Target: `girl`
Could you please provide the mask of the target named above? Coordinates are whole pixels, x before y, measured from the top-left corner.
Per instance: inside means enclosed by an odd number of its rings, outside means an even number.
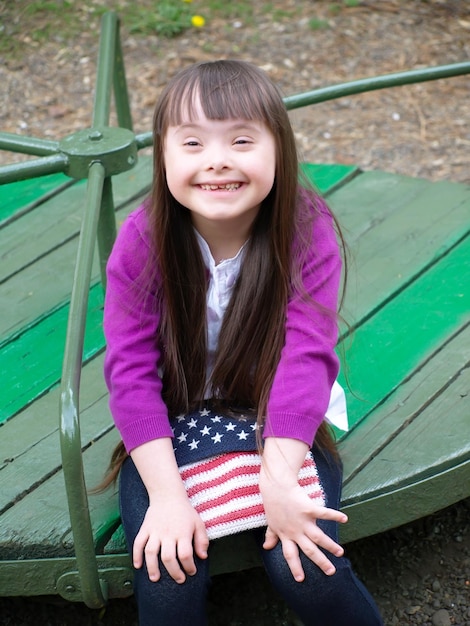
[[[112,413],[124,443],[113,455],[113,477],[120,471],[120,501],[122,520],[135,569],[135,590],[141,625],[197,626],[206,623],[205,603],[209,582],[209,539],[250,528],[259,545],[270,580],[307,625],[363,626],[382,623],[374,602],[355,576],[337,541],[337,525],[348,520],[338,509],[341,479],[340,463],[324,419],[337,373],[337,296],[340,279],[340,259],[333,219],[327,207],[314,193],[298,186],[298,165],[293,132],[279,92],[263,72],[246,62],[219,61],[193,65],[172,79],[160,97],[154,117],[154,177],[151,198],[130,215],[122,227],[109,261],[104,325],[107,342],[105,369]]]

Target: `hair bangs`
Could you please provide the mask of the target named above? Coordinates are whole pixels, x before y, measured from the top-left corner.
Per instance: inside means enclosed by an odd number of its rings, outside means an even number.
[[[277,129],[279,121],[276,113],[279,101],[279,94],[264,73],[256,67],[249,64],[241,64],[228,61],[216,62],[209,63],[203,62],[179,74],[167,94],[168,99],[164,108],[166,113],[156,128],[157,133],[164,134],[168,126],[177,126],[183,123],[196,121],[200,107],[208,119],[215,120],[238,119],[262,121],[273,131]]]

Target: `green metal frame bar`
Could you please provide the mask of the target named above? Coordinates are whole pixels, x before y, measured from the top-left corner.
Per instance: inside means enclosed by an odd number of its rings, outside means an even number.
[[[1,561],[2,577],[2,596],[41,596],[58,594],[70,601],[82,601],[82,580],[79,574],[77,559],[73,557],[55,557],[49,558]],[[96,561],[99,577],[105,580],[110,592],[110,597],[117,598],[124,598],[132,595],[132,583],[133,577],[132,564],[129,555],[96,555]]]
[[[58,153],[53,155],[20,163],[7,165],[0,168],[0,184],[4,184],[55,173],[61,173],[65,171],[69,162],[67,156],[61,153]]]
[[[70,310],[61,386],[60,427],[60,440],[66,489],[76,555],[76,559],[52,560],[65,566],[55,587],[62,595],[70,599],[84,601],[90,608],[99,608],[106,603],[111,570],[125,578],[124,588],[130,589],[127,581],[129,577],[128,558],[122,560],[104,559],[111,564],[107,570],[102,557],[96,556],[83,468],[80,432],[79,393],[87,304],[95,242],[98,238],[102,283],[105,288],[105,266],[115,238],[116,228],[111,177],[98,157],[90,160],[85,212],[80,236]],[[132,121],[119,33],[119,20],[114,12],[103,15],[102,21],[91,139],[99,139],[100,129],[109,125],[111,95],[114,93],[118,123],[121,128],[132,130]],[[286,108],[292,109],[363,92],[466,74],[470,73],[470,61],[457,64],[393,74],[344,83],[285,98]],[[0,167],[0,184],[57,172],[66,172],[69,165],[69,156],[60,151],[59,143],[27,137],[17,137],[8,133],[0,133],[0,148],[44,157],[30,162]],[[152,132],[135,135],[137,150],[152,145]],[[123,164],[123,171],[132,165],[128,158],[127,164]]]
[[[284,99],[286,107],[290,110],[343,97],[388,88],[453,77],[470,73],[470,61],[453,64],[422,69],[400,72],[357,80],[327,87],[291,96]]]
[[[106,171],[101,163],[95,163],[91,166],[87,190],[86,209],[80,235],[68,323],[66,344],[63,365],[60,400],[60,441],[64,476],[78,569],[82,583],[81,585],[84,601],[91,608],[98,608],[104,605],[107,598],[107,590],[104,581],[99,578],[90,517],[88,511],[88,501],[83,469],[79,415],[79,396],[86,314],[93,256],[98,226],[101,201]]]
[[[59,146],[59,142],[36,138],[16,135],[12,133],[2,132],[4,133],[0,133],[0,149],[39,156],[52,155],[57,153]]]

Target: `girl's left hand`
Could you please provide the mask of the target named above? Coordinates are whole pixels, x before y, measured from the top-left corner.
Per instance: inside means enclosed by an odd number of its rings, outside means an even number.
[[[344,554],[344,549],[318,527],[316,520],[330,520],[341,523],[347,522],[347,516],[342,512],[315,504],[298,483],[298,470],[304,461],[307,448],[302,442],[289,439],[268,438],[265,443],[265,447],[260,475],[260,490],[266,515],[268,526],[263,547],[269,551],[281,540],[284,556],[295,580],[301,582],[305,577],[299,554],[300,550],[310,559],[327,575],[333,575],[337,569],[320,548],[338,557]]]
[[[325,550],[338,557],[344,554],[343,548],[322,531],[315,522],[319,519],[331,520],[343,523],[347,521],[347,516],[336,510],[316,505],[302,489],[298,484],[288,489],[280,489],[278,484],[273,490],[265,485],[262,491],[262,496],[268,524],[263,548],[268,550],[273,548],[280,539],[282,546],[283,554],[296,581],[301,582],[305,577],[299,554],[299,549],[318,566],[325,574],[330,575],[334,574],[336,570],[333,564],[320,548]]]

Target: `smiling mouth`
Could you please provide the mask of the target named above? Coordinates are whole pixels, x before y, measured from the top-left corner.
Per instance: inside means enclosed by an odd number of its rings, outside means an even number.
[[[213,184],[201,184],[200,187],[201,189],[209,191],[221,190],[234,191],[240,188],[241,187],[241,183],[229,183],[221,185]]]

